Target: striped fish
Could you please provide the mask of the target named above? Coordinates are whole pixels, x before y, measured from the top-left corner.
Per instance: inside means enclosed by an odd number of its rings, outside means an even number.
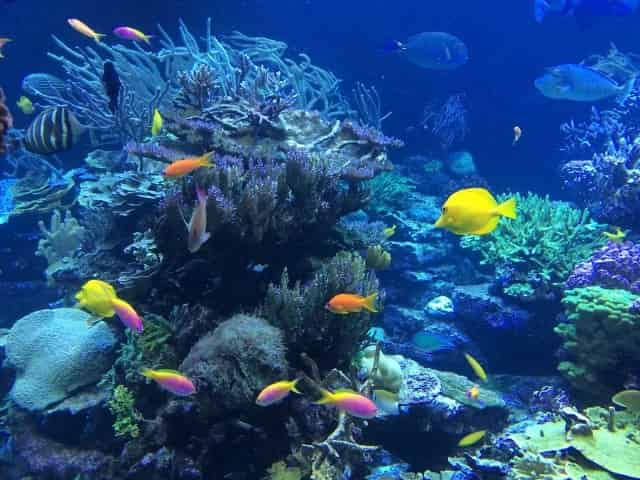
[[[68,150],[75,144],[82,133],[83,129],[78,120],[68,108],[64,107],[54,107],[46,110],[39,114],[33,121],[27,130],[24,140],[24,147],[31,152],[44,155],[57,153]]]

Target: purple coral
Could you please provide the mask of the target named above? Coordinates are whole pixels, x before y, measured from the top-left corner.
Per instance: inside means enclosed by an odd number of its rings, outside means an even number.
[[[384,135],[381,131],[371,126],[366,126],[354,121],[345,121],[344,126],[355,134],[359,138],[363,140],[377,145],[382,147],[389,146],[397,148],[400,148],[404,146],[404,142],[402,140]]]
[[[620,243],[610,242],[594,253],[592,257],[576,266],[565,284],[568,289],[592,285],[596,285],[607,288],[617,288],[624,289],[640,294],[640,244],[629,242]]]

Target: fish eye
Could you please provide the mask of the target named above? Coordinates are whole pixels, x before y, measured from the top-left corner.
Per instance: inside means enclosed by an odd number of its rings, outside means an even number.
[[[448,208],[449,207],[443,206],[442,208],[442,212],[443,214],[447,212]]]

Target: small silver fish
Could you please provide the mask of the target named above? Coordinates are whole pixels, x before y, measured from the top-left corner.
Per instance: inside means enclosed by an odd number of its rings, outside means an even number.
[[[210,233],[206,231],[207,225],[207,204],[208,196],[206,191],[199,187],[196,188],[198,202],[194,209],[192,216],[188,225],[188,248],[189,252],[193,253],[197,252],[200,248],[210,237]]]

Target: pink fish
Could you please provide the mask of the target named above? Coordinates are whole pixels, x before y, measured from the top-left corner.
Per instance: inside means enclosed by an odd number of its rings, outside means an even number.
[[[193,383],[190,379],[179,372],[174,370],[164,369],[155,370],[144,368],[140,373],[144,376],[153,380],[162,388],[178,396],[188,396],[195,393],[196,389]]]
[[[134,28],[125,26],[114,28],[113,33],[121,39],[136,41],[143,41],[150,45],[150,40],[153,36],[146,35],[142,32]]]
[[[334,406],[352,416],[360,418],[369,419],[376,416],[378,409],[374,402],[370,399],[354,391],[347,389],[343,389],[332,393],[323,389],[321,399],[314,403],[321,405],[322,404]]]
[[[296,380],[290,381],[284,380],[269,385],[262,390],[256,400],[256,404],[260,406],[267,406],[279,402],[288,396],[290,392],[301,393],[296,388],[297,378]]]
[[[206,232],[207,224],[207,203],[208,197],[206,191],[199,187],[195,188],[197,192],[198,202],[192,214],[192,216],[188,225],[188,248],[189,252],[193,253],[197,252],[200,248],[210,237],[210,233]]]
[[[137,333],[142,333],[144,329],[142,320],[132,306],[123,300],[116,297],[110,300],[114,310],[124,325],[131,329]]]

